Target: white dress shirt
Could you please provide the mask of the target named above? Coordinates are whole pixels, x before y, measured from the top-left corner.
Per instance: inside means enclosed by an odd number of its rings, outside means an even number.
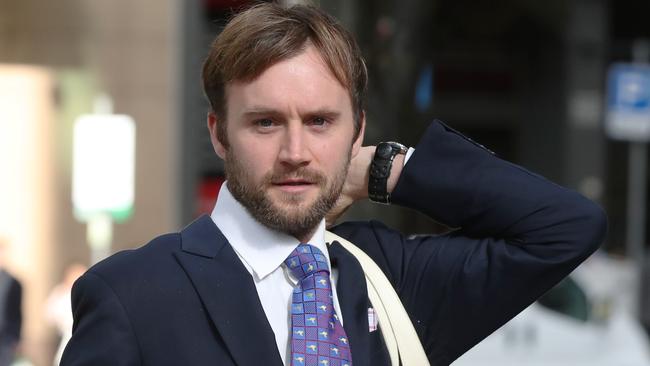
[[[242,262],[253,278],[263,310],[274,333],[279,353],[285,365],[290,357],[290,310],[293,290],[298,282],[289,272],[283,262],[301,241],[289,235],[273,230],[259,223],[232,195],[228,190],[226,181],[222,186],[214,209],[211,215],[212,219],[231,245]],[[322,251],[331,267],[328,251],[324,240],[325,220],[323,219],[312,237],[307,243],[315,246]],[[341,321],[343,320],[338,301],[336,290],[337,270],[331,270],[330,278],[332,283],[334,307]]]

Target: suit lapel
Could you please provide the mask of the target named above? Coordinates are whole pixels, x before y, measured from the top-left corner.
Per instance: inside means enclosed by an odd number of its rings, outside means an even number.
[[[252,277],[243,265],[230,245],[209,216],[202,216],[181,232],[182,251],[174,254],[190,278],[210,317],[224,341],[237,365],[245,366],[252,365],[283,365],[276,344],[275,337],[261,305]]]
[[[365,366],[369,365],[370,355],[370,344],[368,322],[368,311],[369,303],[367,297],[367,288],[364,274],[360,265],[356,259],[341,246],[338,242],[334,241],[328,248],[329,253],[332,266],[338,268],[339,274],[336,287],[338,298],[342,313],[345,331],[349,339],[354,366]]]

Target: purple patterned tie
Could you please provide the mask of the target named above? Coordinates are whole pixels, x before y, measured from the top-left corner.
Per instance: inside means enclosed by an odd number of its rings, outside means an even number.
[[[334,310],[333,303],[329,269],[327,259],[319,249],[309,244],[300,244],[289,256],[285,263],[290,270],[292,275],[299,280],[299,286],[294,289],[291,310],[291,351],[291,366],[352,366],[348,340],[344,330]]]

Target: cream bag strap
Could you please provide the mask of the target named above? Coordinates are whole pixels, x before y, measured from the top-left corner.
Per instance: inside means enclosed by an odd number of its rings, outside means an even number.
[[[377,315],[383,338],[389,352],[392,366],[397,366],[401,365],[406,366],[430,366],[428,360],[410,319],[392,285],[378,266],[366,253],[349,241],[327,230],[325,236],[325,242],[337,241],[358,260],[363,270],[366,279],[369,299]]]

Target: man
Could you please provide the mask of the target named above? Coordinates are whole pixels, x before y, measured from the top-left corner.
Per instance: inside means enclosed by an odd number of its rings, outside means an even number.
[[[207,124],[216,153],[224,159],[227,179],[211,216],[203,216],[179,233],[165,235],[136,250],[121,252],[90,269],[75,285],[73,292],[74,332],[63,357],[62,365],[389,365],[389,360],[380,332],[373,323],[362,270],[356,260],[338,242],[324,243],[325,216],[333,220],[353,202],[368,198],[414,208],[458,230],[444,236],[409,238],[377,222],[344,223],[330,229],[363,249],[378,264],[395,287],[410,317],[432,365],[447,365],[543,294],[596,249],[604,235],[605,217],[600,208],[583,197],[500,159],[441,123],[434,122],[413,151],[394,144],[380,144],[379,148],[361,146],[365,121],[362,101],[366,85],[366,70],[355,40],[331,18],[313,7],[297,6],[288,9],[265,3],[242,12],[229,23],[213,44],[203,69],[204,87],[211,105]]]

